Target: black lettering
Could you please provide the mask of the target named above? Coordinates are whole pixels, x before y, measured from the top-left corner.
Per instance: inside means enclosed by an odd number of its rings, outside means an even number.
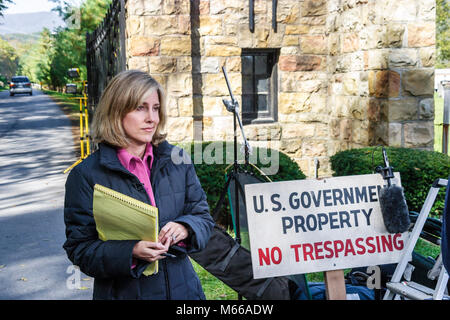
[[[377,185],[377,189],[378,197],[380,196],[380,193],[383,186],[379,185]]]
[[[280,197],[280,195],[278,194],[274,194],[271,196],[271,200],[274,205],[276,205],[277,206],[272,208],[272,210],[275,212],[277,212],[281,210],[282,206],[280,202],[276,200],[276,198],[279,199]]]
[[[367,202],[367,191],[365,186],[363,186],[361,192],[358,187],[355,187],[356,202],[358,203],[363,202]]]
[[[331,193],[329,196],[328,194],[332,192],[331,191],[331,189],[326,189],[328,190],[323,190],[323,194],[324,204],[326,206],[331,206],[333,205],[331,201],[328,201],[332,199]]]
[[[344,188],[344,194],[345,204],[354,204],[354,197],[353,188],[347,189],[348,188]]]
[[[289,205],[290,205],[292,209],[298,209],[300,206],[300,202],[297,197],[298,195],[298,193],[294,192],[290,194],[289,199]]]
[[[376,190],[375,190],[377,186],[370,186],[368,187],[369,193],[369,198],[370,202],[377,202],[378,200],[376,196],[377,194]]]
[[[287,230],[288,229],[292,228],[293,223],[292,218],[288,217],[282,217],[283,234],[286,234]]]
[[[342,190],[338,189],[334,189],[332,190],[333,194],[334,204],[336,206],[338,201],[339,201],[341,205],[345,205],[344,204],[342,200],[342,196],[343,196]]]
[[[354,224],[355,227],[358,227],[358,221],[357,214],[361,211],[359,210],[352,210],[349,212],[353,214],[355,223]]]
[[[317,223],[316,216],[313,214],[311,214],[307,216],[306,221],[307,226],[310,232],[311,231],[315,231],[315,230],[317,227]]]
[[[328,222],[328,215],[323,213],[320,213],[317,215],[318,219],[318,224],[319,230],[322,230],[322,226],[327,224]]]
[[[348,212],[346,211],[339,211],[340,221],[340,227],[343,228],[345,223],[348,227],[351,227],[351,225],[349,221],[350,220],[350,216]]]
[[[257,213],[260,213],[264,211],[263,198],[262,194],[260,197],[260,203],[261,207],[259,208],[258,208],[256,196],[253,196],[254,211]]]
[[[337,225],[338,220],[337,217],[332,218],[334,217],[332,216],[335,216],[339,213],[337,212],[331,212],[327,214],[329,215],[330,227],[332,229],[338,229],[339,227],[338,223]],[[337,224],[334,224],[335,223]]]
[[[301,201],[303,209],[304,208],[309,208],[311,205],[311,197],[309,193],[307,192],[302,192],[301,197]]]
[[[295,230],[297,233],[300,227],[303,231],[304,232],[306,232],[306,230],[304,226],[304,220],[303,216],[296,216],[294,217],[295,225]]]
[[[320,202],[322,190],[320,190],[319,189],[318,194],[316,199],[315,194],[312,190],[311,193],[312,199],[314,203],[315,206],[318,207],[320,206]]]
[[[363,213],[366,218],[367,224],[367,226],[370,226],[370,216],[372,212],[373,209],[371,208],[370,207],[369,212],[366,212],[363,208],[362,211]]]

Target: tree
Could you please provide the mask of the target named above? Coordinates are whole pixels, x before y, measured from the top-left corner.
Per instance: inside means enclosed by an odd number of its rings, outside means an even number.
[[[7,42],[0,38],[0,74],[8,79],[9,79],[15,74],[18,67],[19,61],[18,57],[13,47]]]
[[[54,90],[61,90],[64,85],[71,80],[67,76],[67,69],[77,67],[81,69],[81,80],[87,80],[86,63],[86,32],[92,32],[103,19],[112,0],[87,0],[78,8],[71,6],[69,1],[51,0],[59,4],[56,10],[66,22],[72,19],[79,19],[74,23],[68,23],[68,27],[59,27],[53,34],[48,30],[44,30],[39,41],[27,54],[22,61],[21,68],[27,74],[36,81],[41,81],[48,84]]]
[[[0,0],[0,16],[3,16],[3,11],[9,6],[6,4],[11,3],[15,3],[11,0]]]
[[[33,82],[44,82],[51,85],[50,77],[49,77],[51,66],[51,58],[54,54],[53,43],[54,39],[50,31],[46,27],[40,34],[38,41],[31,47],[29,51],[22,56],[19,69],[21,74],[27,74]]]
[[[59,3],[57,10],[63,19],[70,22],[66,28],[61,28],[55,37],[55,55],[52,64],[54,76],[61,81],[67,80],[65,76],[68,68],[77,67],[81,69],[81,80],[87,80],[86,63],[86,33],[91,32],[101,23],[111,3],[111,0],[87,0],[78,8],[71,6],[69,1],[63,1],[51,0]]]
[[[436,68],[450,68],[450,4],[448,0],[437,0],[436,3],[436,51],[437,55],[436,62]]]

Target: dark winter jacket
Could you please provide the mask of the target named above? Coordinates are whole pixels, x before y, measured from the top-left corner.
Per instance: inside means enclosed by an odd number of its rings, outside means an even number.
[[[137,266],[132,269],[132,249],[139,240],[99,240],[92,211],[93,203],[93,186],[99,184],[150,204],[148,195],[137,177],[123,167],[116,154],[116,149],[106,144],[100,144],[99,149],[72,170],[66,182],[66,188],[64,218],[66,226],[66,241],[63,246],[70,260],[86,274],[95,278],[93,299],[205,299],[201,285],[186,253],[199,251],[205,247],[209,238],[214,222],[210,214],[205,194],[200,184],[192,164],[171,160],[171,152],[175,147],[165,141],[153,149],[154,159],[151,171],[151,183],[159,213],[159,229],[170,221],[178,222],[186,226],[189,232],[186,249],[180,247],[175,251],[170,251],[178,256],[174,258],[167,257],[159,261],[159,272],[149,277],[142,275],[148,263],[139,259]]]
[[[441,244],[441,248],[443,263],[448,273],[450,273],[450,177],[449,175],[446,189],[446,193],[444,206],[443,217],[443,223],[441,232],[442,240]]]

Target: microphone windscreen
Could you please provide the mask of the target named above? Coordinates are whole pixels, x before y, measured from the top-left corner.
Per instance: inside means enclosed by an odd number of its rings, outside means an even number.
[[[389,233],[401,233],[405,232],[409,229],[410,221],[409,212],[406,201],[404,195],[402,187],[396,185],[392,185],[381,188],[379,197],[379,201],[385,226]]]

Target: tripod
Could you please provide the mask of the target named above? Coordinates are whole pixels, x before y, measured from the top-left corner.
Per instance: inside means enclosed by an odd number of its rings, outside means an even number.
[[[228,175],[220,196],[212,213],[214,220],[217,221],[219,210],[223,204],[229,187],[232,182],[234,183],[234,194],[235,212],[234,216],[235,226],[235,240],[240,247],[242,241],[241,234],[241,223],[240,214],[239,191],[245,200],[244,184],[268,182],[273,182],[268,176],[257,167],[249,162],[249,156],[251,152],[251,148],[246,138],[239,115],[239,106],[237,101],[234,97],[229,83],[225,67],[222,68],[231,98],[231,101],[223,99],[223,103],[228,111],[233,113],[234,117],[234,161],[224,171],[233,166],[232,172]],[[263,177],[268,181],[264,181],[251,171],[244,170],[238,162],[237,155],[237,123],[239,125],[244,142],[244,151],[245,159],[244,166],[250,166],[258,172]],[[305,292],[307,292],[307,296],[310,297],[306,277],[303,273],[302,275],[293,275],[288,278],[292,281]],[[266,285],[274,278],[267,278],[265,284]],[[231,205],[233,203],[232,194],[229,195]],[[244,216],[242,221],[247,225],[246,217]],[[241,294],[238,294],[238,299],[242,300]],[[248,235],[248,226],[243,226],[247,228]],[[246,249],[250,250],[249,245]],[[236,252],[231,249],[230,252]]]
[[[228,111],[233,113],[233,120],[234,136],[233,149],[234,155],[233,168],[231,174],[228,175],[220,197],[213,212],[213,217],[216,221],[218,211],[222,205],[226,195],[229,186],[232,180],[234,180],[234,187],[235,203],[239,204],[239,193],[237,181],[238,177],[238,173],[243,171],[238,162],[237,155],[237,123],[239,123],[240,129],[244,140],[245,164],[249,164],[249,156],[251,148],[246,138],[239,115],[239,106],[238,101],[234,98],[228,78],[225,67],[222,67],[229,93],[230,93],[231,100],[222,100],[227,110]],[[241,243],[240,225],[239,218],[240,214],[238,205],[236,205],[235,218],[235,233],[236,231],[235,239],[239,245]]]
[[[230,94],[231,100],[222,100],[227,110],[228,111],[233,113],[234,140],[234,144],[233,148],[234,154],[233,168],[230,174],[229,173],[219,199],[213,211],[212,217],[217,221],[219,210],[223,204],[226,194],[231,182],[234,181],[234,196],[236,205],[234,218],[235,224],[235,240],[240,246],[241,242],[240,217],[239,200],[239,185],[242,192],[242,187],[239,182],[238,175],[241,172],[249,173],[247,171],[243,170],[238,162],[237,151],[237,124],[238,122],[244,141],[245,164],[249,165],[249,155],[251,151],[251,148],[245,136],[241,120],[239,116],[239,105],[232,92],[228,79],[225,67],[222,67],[228,89]],[[242,296],[238,294],[238,299],[241,300]],[[230,167],[229,165],[226,170]]]

